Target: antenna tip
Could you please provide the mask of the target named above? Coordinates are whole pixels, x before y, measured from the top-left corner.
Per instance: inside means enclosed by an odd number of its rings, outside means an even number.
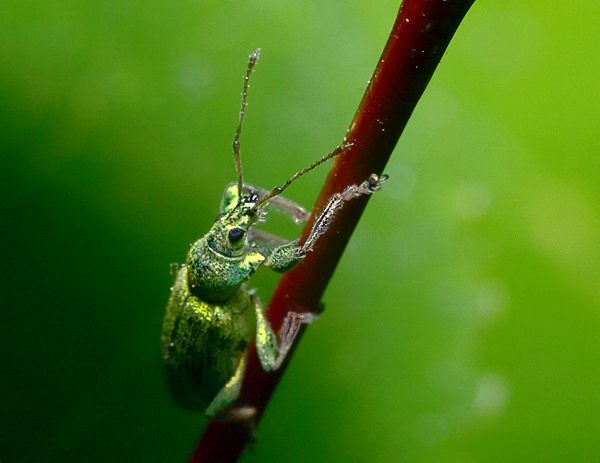
[[[249,57],[250,62],[253,64],[255,64],[259,58],[260,56],[261,49],[259,48],[257,48]]]

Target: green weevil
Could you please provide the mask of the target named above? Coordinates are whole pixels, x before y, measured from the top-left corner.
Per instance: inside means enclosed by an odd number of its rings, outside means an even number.
[[[332,152],[295,174],[282,185],[269,191],[243,182],[239,139],[246,112],[249,79],[260,53],[259,48],[250,55],[243,87],[241,109],[233,146],[234,157],[238,180],[227,185],[222,198],[219,215],[211,229],[191,246],[185,262],[178,271],[168,303],[161,336],[161,352],[171,395],[179,406],[190,410],[203,411],[209,416],[217,416],[227,409],[238,397],[246,365],[248,346],[254,336],[261,366],[267,371],[275,370],[281,365],[302,324],[310,323],[317,318],[316,314],[288,312],[278,337],[273,331],[260,301],[253,290],[248,290],[244,284],[259,267],[266,266],[278,272],[287,272],[300,262],[313,247],[319,236],[326,232],[337,211],[350,199],[378,190],[387,177],[373,174],[360,185],[351,185],[332,196],[324,210],[315,221],[304,244],[299,245],[297,240],[290,242],[253,227],[258,223],[265,221],[267,207],[285,213],[297,224],[307,220],[311,214],[300,205],[279,195],[296,179],[332,157],[342,154],[350,145],[341,145]]]

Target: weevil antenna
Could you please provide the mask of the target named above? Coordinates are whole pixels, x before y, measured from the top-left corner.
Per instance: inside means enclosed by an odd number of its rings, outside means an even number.
[[[354,144],[350,143],[348,144],[343,144],[339,146],[334,150],[308,166],[302,170],[297,172],[293,175],[282,185],[274,188],[266,195],[261,198],[253,207],[250,211],[256,211],[256,209],[273,197],[279,195],[293,183],[293,182],[306,173],[312,170],[326,161],[343,153]]]
[[[240,146],[239,140],[241,135],[243,122],[246,114],[247,100],[247,94],[249,86],[249,80],[251,75],[260,55],[260,48],[257,48],[249,57],[247,69],[244,78],[244,82],[242,94],[241,110],[239,116],[239,121],[237,126],[234,140],[232,144],[233,148],[235,165],[237,173],[238,193],[238,198],[241,199],[243,186],[243,170],[241,161]]]

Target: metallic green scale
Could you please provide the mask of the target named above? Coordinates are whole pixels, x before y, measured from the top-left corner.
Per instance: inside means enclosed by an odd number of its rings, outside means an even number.
[[[171,393],[176,403],[186,409],[203,411],[210,416],[216,416],[225,411],[238,397],[246,365],[248,345],[255,336],[256,350],[262,366],[267,372],[279,368],[298,334],[300,326],[316,319],[315,314],[287,312],[279,336],[274,333],[257,296],[244,288],[244,283],[262,265],[279,272],[287,272],[300,262],[313,247],[318,238],[327,231],[336,214],[348,200],[377,191],[386,178],[373,174],[360,185],[349,185],[341,192],[333,195],[324,209],[314,222],[304,245],[298,246],[298,240],[291,242],[254,228],[255,223],[266,221],[266,206],[288,215],[297,224],[306,221],[310,215],[303,207],[281,196],[282,192],[299,177],[329,159],[345,152],[351,145],[343,145],[292,176],[281,186],[269,191],[243,182],[239,140],[245,114],[248,79],[259,56],[259,49],[250,56],[244,83],[240,116],[233,147],[238,180],[226,187],[221,203],[221,213],[208,233],[193,244],[171,290],[161,337],[161,351]],[[231,411],[228,418],[241,419],[247,418],[255,412],[247,407]]]
[[[245,353],[253,333],[254,315],[252,310],[247,310],[250,306],[250,297],[243,291],[239,291],[236,297],[223,303],[212,303],[203,301],[191,293],[188,283],[188,270],[184,265],[179,272],[169,301],[163,327],[162,352],[168,381],[173,397],[178,405],[187,409],[204,411],[217,394],[234,374]]]
[[[179,271],[168,303],[161,340],[163,360],[172,395],[177,404],[190,410],[205,410],[208,415],[216,415],[227,407],[239,394],[247,347],[253,336],[257,333],[257,348],[262,365],[268,371],[279,366],[289,346],[285,343],[280,347],[265,315],[259,300],[243,288],[242,284],[262,265],[268,265],[275,270],[290,269],[306,255],[293,242],[280,245],[273,249],[269,249],[269,242],[254,237],[251,244],[247,237],[250,227],[265,215],[256,205],[259,199],[257,193],[265,190],[248,185],[244,187],[249,193],[238,200],[237,194],[230,194],[238,186],[231,184],[225,191],[221,209],[222,213],[208,233],[192,245],[185,263]],[[287,332],[293,339],[301,322],[307,323],[313,319],[310,314],[294,314],[295,321]],[[302,211],[301,206],[279,197],[278,201]]]

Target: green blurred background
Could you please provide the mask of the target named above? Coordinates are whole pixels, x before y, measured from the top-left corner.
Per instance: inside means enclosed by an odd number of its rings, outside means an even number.
[[[182,260],[189,244],[203,234],[215,218],[223,186],[235,177],[230,149],[247,55],[259,45],[264,52],[254,77],[242,146],[247,181],[270,188],[331,149],[344,135],[396,16],[397,0],[320,2],[234,1],[5,1],[0,18],[0,214],[0,459],[4,462],[184,462],[206,423],[204,417],[175,408],[163,383],[158,347],[161,320],[172,279],[168,264]],[[412,118],[386,170],[391,180],[372,200],[324,297],[327,312],[306,334],[258,431],[259,442],[244,462],[586,462],[599,460],[599,180],[598,1],[552,1],[476,1],[457,33]],[[289,196],[310,206],[327,171],[321,168],[290,188]],[[252,282],[267,300],[277,278],[265,269]],[[292,238],[299,232],[275,220],[270,228]]]

